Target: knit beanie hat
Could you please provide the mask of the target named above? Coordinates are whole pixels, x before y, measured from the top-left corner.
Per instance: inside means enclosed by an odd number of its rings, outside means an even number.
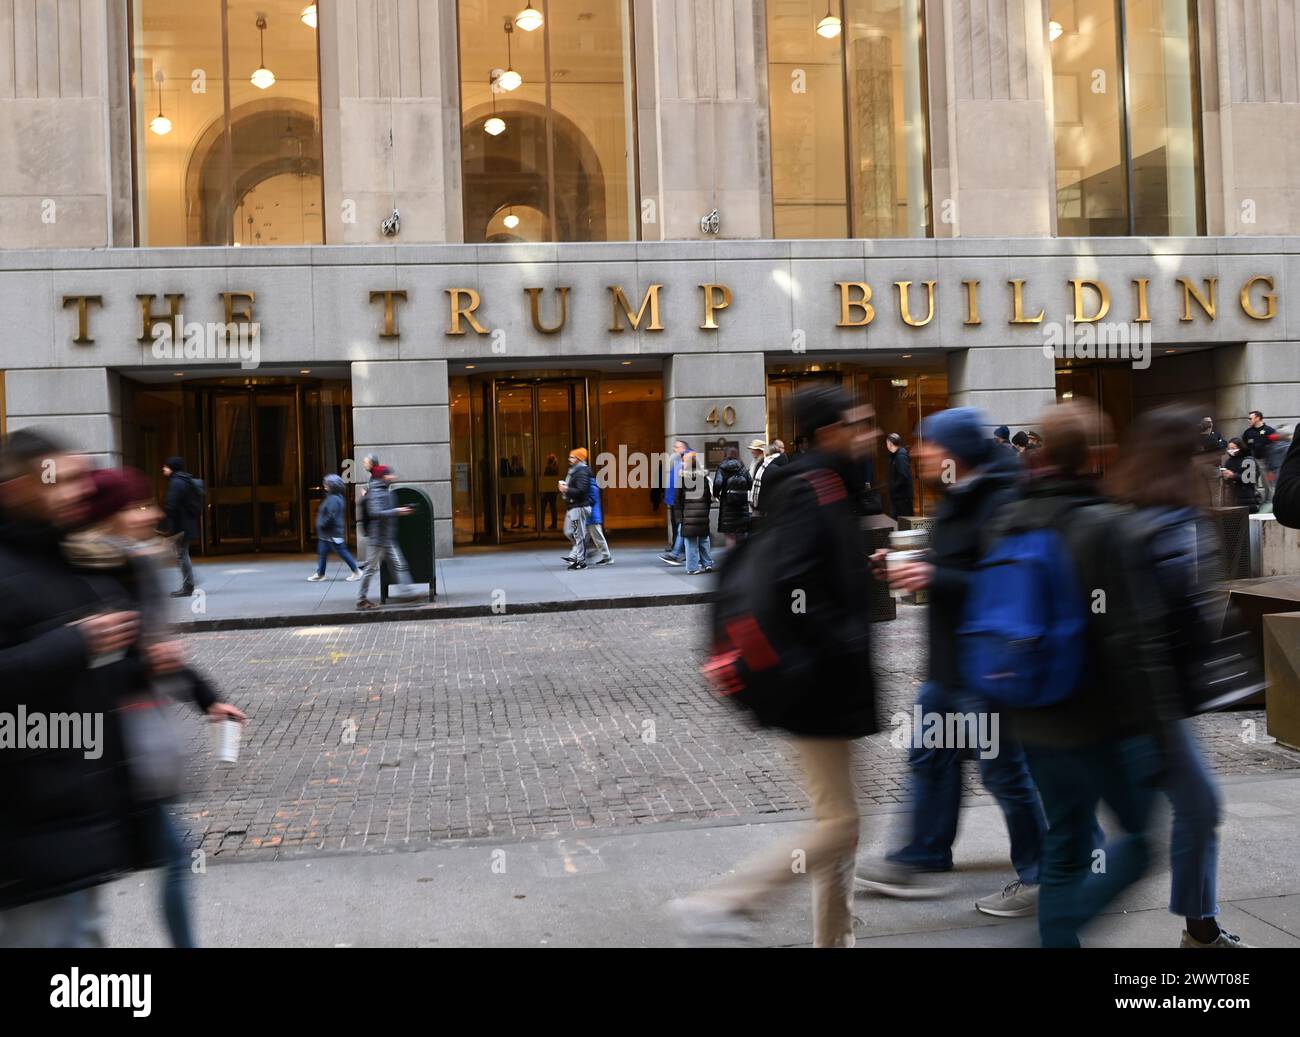
[[[588,452],[585,448],[579,447],[574,449],[570,452],[570,456],[577,458],[581,462],[585,464],[588,458]]]

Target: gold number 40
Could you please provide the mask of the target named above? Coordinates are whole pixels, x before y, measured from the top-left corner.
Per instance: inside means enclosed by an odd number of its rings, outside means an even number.
[[[723,408],[720,417],[718,407],[715,405],[711,410],[706,418],[706,422],[716,428],[720,423],[730,428],[736,424],[737,418],[737,412],[733,406],[728,405]]]

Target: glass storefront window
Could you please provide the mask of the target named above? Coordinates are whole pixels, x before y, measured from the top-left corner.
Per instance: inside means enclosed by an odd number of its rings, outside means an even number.
[[[1051,0],[1049,28],[1055,128],[1058,233],[1063,236],[1108,235],[1197,235],[1203,228],[1197,119],[1196,44],[1191,0]]]
[[[315,25],[304,21],[302,0],[134,0],[131,7],[138,242],[143,246],[272,245],[320,244],[324,242],[318,46]]]
[[[459,15],[465,241],[473,243],[521,241],[620,241],[637,239],[639,208],[636,200],[634,86],[630,13],[627,0],[589,0],[581,5],[521,0],[460,0]]]
[[[767,33],[774,231],[776,238],[926,237],[930,228],[923,54],[923,26],[921,0],[782,0],[768,0]]]

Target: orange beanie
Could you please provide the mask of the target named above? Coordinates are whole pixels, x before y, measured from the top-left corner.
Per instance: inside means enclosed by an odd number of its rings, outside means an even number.
[[[576,457],[581,462],[585,463],[588,458],[588,451],[584,448],[578,447],[580,448],[574,448],[571,452],[571,456]]]

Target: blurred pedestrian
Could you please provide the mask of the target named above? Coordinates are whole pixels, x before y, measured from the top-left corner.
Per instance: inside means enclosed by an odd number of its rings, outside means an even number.
[[[309,582],[322,582],[326,577],[327,562],[330,551],[336,552],[352,572],[345,582],[356,582],[362,578],[358,565],[347,546],[345,521],[346,507],[346,487],[342,478],[335,474],[325,476],[324,485],[326,493],[317,510],[318,566],[316,572],[308,578]]]
[[[1260,463],[1251,457],[1242,438],[1234,437],[1228,443],[1226,454],[1219,472],[1220,476],[1228,490],[1228,496],[1224,506],[1247,507],[1251,515],[1259,511],[1260,495],[1259,481],[1262,470]]]
[[[921,717],[943,717],[942,731],[959,731],[948,719],[956,717],[991,717],[998,707],[974,693],[964,681],[957,649],[957,632],[966,609],[970,581],[988,531],[1000,510],[1015,500],[1018,469],[1014,459],[984,436],[982,416],[972,408],[956,408],[928,416],[922,423],[922,437],[917,452],[921,476],[941,497],[926,559],[884,570],[885,550],[873,557],[877,573],[899,591],[927,590],[929,598],[928,673],[915,705]],[[912,729],[908,759],[913,793],[907,844],[882,860],[859,867],[858,887],[885,895],[905,898],[932,895],[941,890],[932,875],[951,870],[962,801],[962,761],[977,750],[982,783],[999,805],[1007,825],[1015,880],[975,903],[978,911],[1003,918],[1031,915],[1037,909],[1042,845],[1046,824],[1022,747],[999,730],[997,747],[975,746],[968,730],[960,729],[960,744],[929,745]]]
[[[740,459],[737,447],[727,447],[724,458],[714,475],[713,492],[719,507],[718,531],[726,538],[726,545],[730,547],[749,534],[752,517],[749,499],[753,484],[749,473]]]
[[[682,464],[682,458],[690,449],[686,441],[680,439],[674,442],[672,455],[669,462],[664,501],[668,509],[672,544],[669,551],[659,557],[666,563],[673,566],[684,565],[685,545],[680,529],[682,510],[682,502],[680,488]]]
[[[111,584],[76,571],[62,555],[61,540],[67,532],[85,524],[92,487],[89,463],[41,433],[28,429],[12,433],[0,450],[0,711],[16,716],[20,709],[64,714],[82,720],[82,745],[53,748],[5,748],[0,760],[0,947],[102,947],[98,885],[143,864],[139,831],[124,767],[116,706],[125,698],[136,673],[136,663],[126,655],[140,636],[140,615]]]
[[[187,472],[184,458],[177,456],[167,459],[161,471],[169,480],[164,509],[169,531],[173,536],[174,547],[182,579],[182,589],[172,593],[172,597],[191,597],[195,585],[194,572],[190,554],[190,544],[200,536],[200,521],[204,508],[206,494],[203,483]]]
[[[184,645],[169,629],[164,605],[155,531],[162,516],[154,500],[152,485],[144,474],[132,469],[104,469],[91,474],[93,486],[86,527],[65,537],[63,555],[80,571],[115,581],[120,591],[138,611],[141,625],[135,681],[119,707],[119,724],[124,736],[126,770],[149,860],[163,866],[162,909],[173,947],[195,947],[187,895],[192,860],[171,817],[168,809],[182,794],[184,751],[180,735],[172,726],[168,714],[173,700],[188,699],[214,722],[229,721],[243,723],[247,718],[238,708],[222,702],[206,679],[186,664]]]
[[[1186,948],[1245,947],[1239,937],[1219,927],[1216,889],[1221,796],[1188,717],[1225,604],[1214,583],[1214,556],[1215,530],[1195,506],[1192,458],[1201,450],[1194,411],[1174,404],[1140,415],[1128,431],[1128,446],[1108,475],[1108,488],[1116,499],[1137,509],[1135,517],[1150,547],[1166,625],[1161,634],[1167,644],[1184,706],[1182,718],[1168,726],[1161,786],[1172,804],[1170,912],[1186,920],[1180,946]]]
[[[1273,504],[1273,515],[1278,522],[1290,528],[1300,528],[1300,440],[1293,440],[1279,470]]]
[[[714,568],[710,548],[711,509],[713,500],[710,480],[697,453],[689,452],[683,456],[682,479],[679,496],[682,509],[681,533],[685,546],[687,575],[713,572]]]
[[[392,495],[391,486],[397,474],[387,466],[378,463],[371,470],[371,477],[363,503],[370,533],[365,566],[360,584],[357,606],[358,610],[372,610],[379,607],[367,597],[371,580],[379,576],[382,566],[387,562],[393,575],[393,587],[409,588],[412,582],[410,571],[397,539],[399,519],[413,514],[413,508],[396,506]]]
[[[566,506],[565,533],[574,545],[568,563],[568,570],[586,570],[588,523],[592,512],[588,502],[593,477],[587,462],[588,453],[585,448],[578,447],[571,451],[568,459],[569,469],[564,480],[557,484]]]
[[[1206,416],[1201,420],[1200,439],[1200,448],[1202,452],[1222,454],[1226,449],[1226,442],[1220,433],[1215,429],[1212,417]]]
[[[851,410],[848,398],[838,389],[819,388],[801,391],[793,400],[800,427],[813,430],[812,449],[792,462],[772,485],[767,531],[739,546],[727,562],[713,622],[716,645],[705,671],[722,694],[751,708],[757,721],[790,734],[798,754],[816,823],[813,831],[742,867],[719,885],[673,903],[684,936],[691,941],[745,938],[756,911],[781,889],[811,878],[815,947],[853,947],[852,879],[860,822],[853,772],[854,741],[877,731],[871,658],[866,555],[857,507],[860,498],[862,462],[872,442],[869,409]]]
[[[999,529],[1055,531],[1071,564],[1062,585],[1076,585],[1075,611],[1086,624],[1086,650],[1070,691],[1059,702],[1034,708],[1003,709],[1004,721],[1025,749],[1031,775],[1039,791],[1048,823],[1040,870],[1039,931],[1044,947],[1078,947],[1080,929],[1146,872],[1150,854],[1148,828],[1171,723],[1178,715],[1176,682],[1164,635],[1162,605],[1155,587],[1149,548],[1126,512],[1101,498],[1092,479],[1094,444],[1101,442],[1095,415],[1076,403],[1053,407],[1045,416],[1042,461],[1021,489],[1022,499],[1005,508],[998,519]],[[1095,810],[1101,801],[1113,811],[1123,834],[1098,848]]]

